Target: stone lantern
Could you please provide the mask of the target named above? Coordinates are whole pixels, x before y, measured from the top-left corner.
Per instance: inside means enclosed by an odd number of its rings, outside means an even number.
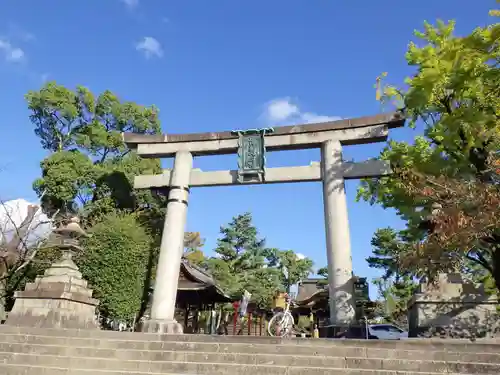
[[[54,235],[52,240],[52,244],[60,249],[62,254],[60,261],[68,260],[72,260],[73,255],[82,251],[80,244],[80,238],[88,237],[89,236],[79,225],[80,221],[77,217],[73,217],[65,224],[63,224],[53,230]]]
[[[32,283],[27,284],[24,291],[16,292],[15,296],[16,300],[12,310],[9,314],[5,324],[9,325],[54,328],[96,329],[99,327],[96,318],[96,308],[98,301],[92,297],[92,290],[87,287],[87,281],[83,279],[81,273],[72,258],[75,253],[82,251],[79,239],[88,236],[80,226],[78,218],[73,217],[55,229],[51,241],[54,246],[60,249],[62,253],[61,258],[57,261]]]

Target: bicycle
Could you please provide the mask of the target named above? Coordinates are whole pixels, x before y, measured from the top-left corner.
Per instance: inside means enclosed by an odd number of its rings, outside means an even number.
[[[276,312],[270,320],[267,327],[269,335],[275,337],[285,337],[289,335],[293,330],[295,323],[294,318],[290,311],[290,306],[292,302],[290,297],[287,295],[285,298],[286,303],[284,311]],[[273,332],[273,328],[278,328],[276,333]]]

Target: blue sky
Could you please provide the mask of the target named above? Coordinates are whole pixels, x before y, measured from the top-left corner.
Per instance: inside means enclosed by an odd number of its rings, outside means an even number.
[[[46,79],[71,87],[80,84],[89,87],[95,94],[109,88],[124,99],[144,104],[154,104],[160,108],[163,131],[170,133],[179,133],[226,130],[327,119],[331,117],[355,117],[380,113],[373,87],[375,77],[386,70],[391,82],[398,84],[412,72],[404,60],[404,54],[414,29],[421,28],[424,20],[456,19],[458,33],[465,33],[490,21],[486,12],[495,5],[494,1],[441,0],[397,1],[256,0],[252,1],[218,0],[164,1],[158,0],[104,0],[66,1],[5,0],[0,3],[0,168],[0,195],[2,199],[22,198],[36,200],[30,185],[40,172],[39,163],[46,155],[35,136],[23,96],[29,90],[37,90]],[[257,226],[269,246],[295,250],[312,258],[318,268],[326,264],[324,225],[321,187],[320,183],[202,188],[192,190],[188,216],[188,230],[200,231],[206,239],[205,252],[210,253],[215,244],[220,226],[239,213],[251,211]],[[371,278],[378,274],[366,266],[365,258],[371,253],[370,240],[376,228],[402,225],[393,212],[354,201],[358,182],[350,181],[347,186],[354,268],[357,274]],[[267,166],[304,165],[319,160],[319,150],[270,153]],[[195,167],[207,170],[236,169],[236,155],[195,159]],[[377,155],[384,144],[345,147],[345,157],[361,160]],[[417,133],[407,129],[396,129],[391,132],[391,138],[411,140]]]

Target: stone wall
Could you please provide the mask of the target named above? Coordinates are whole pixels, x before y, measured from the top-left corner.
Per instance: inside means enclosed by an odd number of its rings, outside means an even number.
[[[490,337],[496,334],[498,327],[498,314],[497,310],[498,302],[497,298],[486,294],[483,287],[462,279],[461,274],[441,274],[433,284],[421,284],[419,289],[408,305],[409,333],[410,337],[429,336],[470,337]]]

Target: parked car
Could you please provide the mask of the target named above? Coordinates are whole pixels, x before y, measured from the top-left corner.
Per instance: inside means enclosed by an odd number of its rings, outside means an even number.
[[[368,326],[370,336],[374,336],[373,338],[384,340],[398,340],[408,338],[408,332],[403,330],[395,325],[389,324],[373,324]]]

